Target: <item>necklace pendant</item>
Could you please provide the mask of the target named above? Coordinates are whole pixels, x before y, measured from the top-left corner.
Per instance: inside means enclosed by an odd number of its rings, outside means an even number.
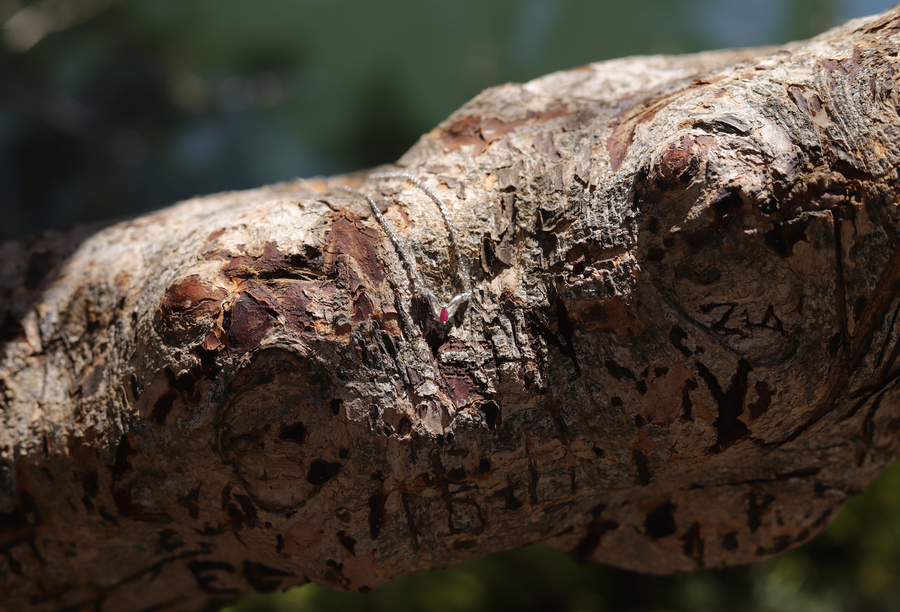
[[[451,222],[445,205],[442,199],[413,175],[402,172],[387,172],[370,174],[368,179],[389,178],[402,178],[407,179],[423,191],[438,207],[448,228],[452,248],[456,256],[464,292],[455,296],[446,304],[440,303],[436,296],[427,288],[424,280],[418,272],[413,258],[409,255],[397,236],[388,224],[374,199],[370,196],[344,185],[335,185],[334,188],[362,197],[369,203],[373,214],[385,232],[390,238],[415,280],[413,284],[416,293],[428,300],[434,317],[443,324],[447,324],[461,304],[469,300],[472,295],[472,291],[465,264],[462,258],[454,227]]]
[[[435,295],[430,291],[426,290],[425,295],[431,307],[434,317],[442,323],[446,324],[455,313],[461,304],[467,300],[469,296],[468,292],[454,296],[447,304],[441,304]]]

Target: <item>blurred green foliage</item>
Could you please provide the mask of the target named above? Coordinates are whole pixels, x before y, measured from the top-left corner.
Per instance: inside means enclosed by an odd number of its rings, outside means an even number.
[[[393,161],[425,132],[485,87],[509,81],[520,81],[594,61],[635,54],[689,52],[713,48],[775,44],[808,37],[850,18],[883,11],[895,0],[635,0],[627,3],[593,0],[287,0],[0,0],[0,201],[0,241],[48,228],[141,213],[193,195],[255,186],[299,176],[347,171]],[[281,595],[249,597],[231,610],[236,612],[537,610],[606,611],[718,610],[751,611],[900,611],[900,467],[894,466],[871,491],[853,501],[820,538],[801,548],[752,566],[673,577],[646,576],[606,567],[577,565],[559,552],[535,547],[493,555],[449,570],[430,572],[395,581],[368,595],[338,593],[312,584]]]
[[[885,471],[869,491],[851,501],[823,534],[805,546],[752,565],[717,571],[708,570],[682,576],[651,576],[608,567],[578,564],[559,552],[539,546],[496,554],[446,570],[425,572],[387,584],[369,594],[345,593],[310,584],[282,594],[250,596],[227,612],[542,612],[546,611],[597,612],[727,611],[732,612],[890,612],[900,610],[900,463]]]
[[[393,161],[426,131],[484,88],[509,81],[523,81],[557,70],[630,54],[689,52],[708,48],[761,45],[808,37],[850,17],[882,11],[894,0],[636,0],[626,3],[602,0],[4,0],[0,4],[0,241],[39,230],[145,212],[191,196],[229,189],[242,189],[296,177],[353,170]]]

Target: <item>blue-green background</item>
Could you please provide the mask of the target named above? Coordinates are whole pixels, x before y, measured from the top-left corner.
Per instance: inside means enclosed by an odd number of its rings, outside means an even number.
[[[689,52],[714,48],[773,44],[814,35],[849,18],[883,11],[890,0],[632,0],[628,2],[577,0],[0,0],[0,175],[0,241],[45,229],[140,213],[198,194],[253,187],[295,177],[352,170],[392,161],[443,118],[486,87],[510,81],[522,81],[589,62],[635,54]]]
[[[426,131],[486,86],[523,80],[590,62],[635,54],[689,52],[715,48],[777,44],[814,35],[849,18],[880,12],[893,4],[888,0],[633,0],[629,2],[557,0],[0,0],[0,145],[0,241],[51,228],[136,214],[191,196],[223,190],[248,188],[299,176],[349,171],[394,160]],[[900,467],[895,467],[867,494],[853,501],[823,536],[803,548],[748,567],[676,577],[651,577],[603,567],[577,565],[559,553],[535,547],[492,556],[450,570],[427,573],[396,581],[368,595],[343,594],[310,585],[281,596],[253,596],[237,606],[240,611],[574,611],[900,611]]]

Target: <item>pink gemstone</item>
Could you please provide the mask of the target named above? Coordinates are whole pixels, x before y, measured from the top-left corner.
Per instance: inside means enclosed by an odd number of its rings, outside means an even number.
[[[449,318],[449,314],[447,309],[446,307],[442,307],[440,313],[440,321],[443,322],[447,322]]]

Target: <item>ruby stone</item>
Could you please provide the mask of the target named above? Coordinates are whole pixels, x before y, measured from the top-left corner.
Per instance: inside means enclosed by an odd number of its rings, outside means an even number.
[[[449,318],[449,314],[447,309],[446,307],[442,307],[440,313],[440,321],[443,322],[447,322]]]

